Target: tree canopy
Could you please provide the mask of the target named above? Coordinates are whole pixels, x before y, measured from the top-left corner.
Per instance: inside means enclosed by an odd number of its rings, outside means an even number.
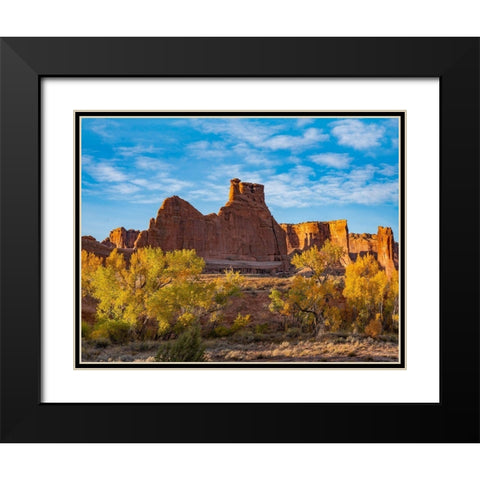
[[[205,266],[204,260],[196,255],[195,250],[180,250],[165,252],[158,248],[141,248],[132,255],[128,266],[123,255],[114,249],[103,265],[91,266],[94,262],[87,254],[85,268],[82,262],[82,286],[86,286],[85,294],[89,294],[98,300],[97,313],[97,320],[100,324],[115,325],[122,325],[134,331],[149,320],[157,322],[159,335],[174,331],[178,333],[193,325],[214,312],[227,302],[228,298],[239,293],[242,279],[238,273],[228,272],[223,278],[212,281],[203,281],[200,276]]]

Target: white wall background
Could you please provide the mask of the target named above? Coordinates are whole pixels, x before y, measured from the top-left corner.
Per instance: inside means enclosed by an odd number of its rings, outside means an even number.
[[[273,2],[254,0],[233,1],[216,0],[161,2],[157,0],[138,0],[134,2],[122,0],[67,2],[60,0],[2,2],[0,13],[0,36],[60,36],[64,35],[107,36],[214,36],[229,35],[252,36],[447,36],[480,35],[477,6],[469,0],[426,2],[407,0],[400,2],[386,2],[382,0],[339,0],[335,2],[320,2],[316,0],[278,0]],[[292,478],[382,479],[429,478],[443,479],[460,478],[467,480],[478,478],[479,445],[163,445],[0,445],[0,474],[7,479],[33,478],[40,480],[114,478],[118,480],[137,478],[199,479]],[[144,458],[156,459],[145,463]]]

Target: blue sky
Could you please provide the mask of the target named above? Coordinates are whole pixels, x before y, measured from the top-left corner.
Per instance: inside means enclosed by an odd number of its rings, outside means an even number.
[[[236,177],[244,181],[264,184],[266,202],[278,223],[295,223],[314,220],[323,221],[346,218],[351,233],[376,233],[378,225],[391,226],[398,241],[399,168],[398,149],[398,118],[303,118],[197,118],[83,117],[81,122],[82,190],[82,235],[91,235],[102,241],[112,229],[120,226],[142,230],[146,228],[165,198],[174,195],[181,196],[204,214],[216,212],[227,202],[230,180]]]

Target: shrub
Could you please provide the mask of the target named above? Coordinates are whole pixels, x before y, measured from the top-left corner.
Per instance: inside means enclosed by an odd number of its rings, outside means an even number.
[[[251,331],[247,330],[241,330],[233,334],[233,339],[244,344],[249,343],[255,340],[255,336]]]
[[[250,324],[251,320],[251,315],[249,314],[245,315],[241,315],[239,312],[234,322],[232,328],[232,332],[235,332],[242,329],[246,327]]]
[[[213,330],[213,336],[216,337],[224,337],[228,336],[232,333],[230,329],[222,325],[218,325],[220,326],[216,326]]]
[[[382,333],[382,325],[381,318],[380,314],[377,314],[374,320],[373,318],[365,328],[365,334],[369,336],[370,337],[375,338]]]
[[[255,333],[259,334],[263,334],[267,332],[269,327],[268,323],[263,323],[261,324],[257,324],[255,327]]]
[[[93,328],[90,324],[84,321],[82,321],[81,326],[81,334],[82,338],[86,340],[90,339],[90,338]]]
[[[107,346],[111,345],[111,341],[107,338],[104,338],[100,337],[95,339],[94,340],[94,344],[95,348],[100,349],[106,348]]]
[[[204,361],[204,355],[205,347],[202,342],[199,327],[193,327],[188,329],[184,332],[175,340],[170,341],[162,345],[159,349],[155,358],[156,361],[161,362],[199,362]]]
[[[111,342],[123,344],[134,338],[134,331],[130,323],[120,320],[107,319],[98,323],[94,328],[90,336],[95,339],[108,338]]]
[[[297,327],[289,327],[286,332],[286,336],[289,338],[297,338],[301,336],[302,334],[301,329]]]

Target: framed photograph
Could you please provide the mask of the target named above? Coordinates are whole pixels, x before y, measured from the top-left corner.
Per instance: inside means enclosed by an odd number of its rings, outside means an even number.
[[[2,151],[1,281],[1,437],[6,442],[473,442],[479,441],[478,249],[479,39],[203,38],[73,38],[55,39],[9,38],[1,42]]]
[[[398,240],[404,226],[404,166],[405,112],[149,112],[75,112],[77,230],[77,296],[80,306],[76,316],[76,368],[156,368],[173,367],[206,368],[371,367],[405,367],[405,319],[400,274],[404,256]],[[131,218],[139,229],[112,226]],[[317,217],[333,218],[338,211],[343,219],[321,220]],[[156,202],[158,213],[147,223]]]

